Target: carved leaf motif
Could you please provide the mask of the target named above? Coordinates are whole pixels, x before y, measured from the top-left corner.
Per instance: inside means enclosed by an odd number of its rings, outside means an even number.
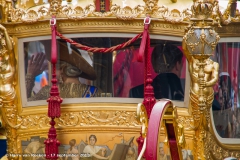
[[[23,118],[24,117],[18,117],[18,121],[22,123],[21,125],[21,129],[39,128],[49,127],[50,126],[49,124],[50,118],[45,114],[41,114],[43,115],[30,115]]]
[[[43,18],[43,16],[47,16],[49,12],[48,13],[48,8],[44,7],[46,6],[41,6],[43,7],[40,7],[38,11],[39,15],[39,18]]]
[[[12,21],[15,22],[22,21],[23,14],[24,16],[26,14],[24,10],[22,9],[13,9],[12,16]]]
[[[73,12],[70,6],[64,5],[66,6],[62,6],[62,13],[65,15],[69,15],[73,14]]]
[[[82,7],[78,6],[73,9],[71,7],[67,6],[63,7],[62,12],[64,14],[70,19],[75,19],[73,20],[82,19],[86,17],[87,17],[92,14],[93,11],[94,13],[95,7],[91,4],[90,4],[88,5],[83,9]]]
[[[144,7],[140,5],[139,5],[132,9],[131,7],[127,6],[123,8],[120,8],[122,7],[116,5],[112,5],[111,10],[111,11],[117,18],[125,20],[131,20],[139,16],[143,13],[144,9]]]
[[[63,113],[60,118],[56,120],[56,122],[57,126],[61,126],[59,127],[66,126],[74,126],[78,125],[79,119],[79,118],[78,114],[74,113]]]
[[[42,18],[42,16],[46,15],[46,11],[47,12],[45,7],[41,7],[38,11],[38,12],[34,10],[31,10],[27,11],[27,12],[21,9],[15,9],[13,10],[12,19],[13,22],[35,22],[40,18]]]

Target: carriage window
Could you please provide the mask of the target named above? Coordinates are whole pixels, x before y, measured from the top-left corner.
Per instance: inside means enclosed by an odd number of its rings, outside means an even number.
[[[140,39],[129,46],[113,52],[105,53],[94,53],[80,49],[62,40],[57,40],[58,55],[57,72],[56,72],[60,94],[61,98],[79,98],[102,97],[118,97],[143,98],[144,84],[144,63],[137,61],[141,40]],[[184,95],[186,68],[186,61],[181,50],[181,43],[179,42],[152,39],[150,51],[151,55],[151,69],[155,98],[166,98],[183,101],[184,99]],[[51,40],[40,40],[38,41],[24,42],[24,52],[26,91],[28,101],[45,100],[49,97],[49,93],[51,86],[52,68],[51,63]],[[102,47],[107,48],[121,44],[130,39],[131,38],[73,38],[75,42],[91,47]]]
[[[220,137],[225,138],[240,138],[240,100],[239,102],[240,96],[239,92],[240,90],[240,65],[239,61],[240,57],[240,43],[221,43],[216,47],[216,52],[214,58],[218,62],[220,66],[219,73],[219,82],[215,85],[214,89],[215,93],[215,97],[213,103],[213,117],[216,130]]]

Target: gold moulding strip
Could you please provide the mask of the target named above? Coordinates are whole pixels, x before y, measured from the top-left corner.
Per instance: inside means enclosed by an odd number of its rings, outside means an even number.
[[[2,135],[0,135],[0,140],[6,140],[8,138],[6,136]]]
[[[168,119],[173,119],[175,117],[172,115],[166,115],[166,113],[163,117],[163,119],[170,120]]]

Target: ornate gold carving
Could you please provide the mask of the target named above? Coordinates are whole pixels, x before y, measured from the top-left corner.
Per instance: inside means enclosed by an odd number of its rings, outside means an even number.
[[[133,33],[140,34],[143,30],[143,19],[137,19],[128,23],[124,21],[117,19],[100,19],[102,20],[94,19],[87,19],[83,21],[60,21],[62,20],[57,21],[57,27],[59,32],[63,34],[74,33],[91,33],[95,32],[102,33],[110,32],[115,33],[117,28],[119,33]],[[51,30],[49,25],[49,21],[40,21],[42,22],[32,23],[27,24],[25,23],[20,23],[17,25],[7,25],[9,34],[13,35],[19,38],[29,37],[36,36],[42,36],[49,35]],[[161,21],[152,21],[151,25],[151,33],[154,34],[170,35],[175,36],[183,36],[183,31],[187,24],[177,23],[179,24],[173,24],[165,23]],[[234,31],[240,30],[240,28],[232,28],[235,29],[227,33],[231,33]],[[81,28],[81,30],[78,29]]]
[[[128,126],[137,126],[138,124],[136,120],[135,114],[136,114],[135,112],[119,111],[82,111],[81,113],[80,111],[78,118],[79,118],[79,122],[78,120],[80,126],[87,125],[110,125],[123,126],[121,125]],[[70,118],[67,114],[66,118],[62,118],[62,116],[59,120],[61,121],[62,120],[68,121],[68,117]],[[61,125],[60,122],[59,125]],[[76,123],[76,120],[75,121]]]
[[[218,78],[218,69],[219,67],[217,63],[212,61],[211,59],[207,58],[200,59],[200,55],[195,56],[194,54],[190,55],[184,47],[184,51],[189,63],[189,71],[191,76],[190,95],[190,106],[191,108],[194,121],[195,139],[195,151],[196,159],[205,159],[204,154],[206,154],[204,151],[204,144],[205,144],[204,140],[206,135],[206,131],[210,130],[209,129],[210,120],[210,116],[209,114],[213,99],[213,91],[212,87],[216,82]],[[189,44],[188,48],[191,49],[195,50],[194,45],[190,45],[193,43],[190,44]],[[207,56],[202,53],[202,57]],[[211,71],[211,74],[210,72],[206,72],[206,70]],[[196,41],[191,41],[194,43]],[[206,43],[205,41],[202,42]],[[200,53],[202,52],[197,52]]]
[[[136,6],[137,7],[132,8],[128,6],[126,6],[123,8],[122,9],[119,5],[113,4],[111,7],[110,11],[109,12],[105,12],[101,13],[102,12],[92,12],[92,15],[99,17],[109,17],[114,16],[119,19],[126,20],[131,20],[136,18],[142,15],[144,10],[144,7],[140,5]]]
[[[180,124],[178,124],[177,129],[177,134],[178,138],[177,136],[178,144],[181,148],[184,148],[186,143],[184,132],[184,126]]]
[[[70,19],[77,20],[85,18],[94,12],[95,8],[95,6],[91,4],[87,5],[84,9],[82,7],[78,6],[73,9],[70,9],[72,8],[68,6],[64,6],[62,10],[62,11],[64,14],[65,15]]]
[[[217,82],[218,78],[218,73],[219,67],[218,63],[214,62],[209,58],[214,50],[220,38],[216,32],[206,23],[212,21],[208,20],[212,13],[213,7],[213,3],[210,1],[195,1],[192,7],[194,18],[190,19],[193,21],[193,25],[186,34],[183,38],[183,47],[184,53],[189,63],[188,67],[190,75],[191,80],[190,89],[190,108],[192,112],[194,122],[194,126],[195,134],[194,139],[195,143],[194,148],[195,156],[194,154],[194,159],[198,159],[205,160],[208,154],[205,148],[206,143],[205,142],[206,135],[210,128],[210,110],[214,97],[213,85]]]
[[[144,7],[139,5],[134,8],[127,6],[123,8],[120,8],[122,7],[116,5],[112,5],[111,10],[108,12],[100,13],[102,12],[94,12],[96,7],[92,4],[87,5],[84,9],[80,6],[76,6],[75,9],[68,5],[65,5],[61,6],[58,0],[54,0],[50,2],[51,7],[49,8],[42,6],[38,9],[31,9],[26,11],[26,10],[19,8],[21,9],[13,9],[13,12],[11,21],[16,22],[26,22],[31,23],[35,22],[39,20],[48,18],[48,20],[51,15],[56,15],[59,17],[61,17],[75,20],[79,20],[88,17],[96,16],[97,17],[107,17],[114,16],[117,18],[125,20],[129,20],[134,19],[138,17],[143,13],[144,9]]]
[[[219,8],[219,3],[218,1],[214,1],[214,5],[211,18],[214,20],[214,23],[217,23],[219,27],[221,27],[221,23],[226,25],[230,23],[231,22],[231,18],[229,13],[229,9],[228,7],[224,13],[221,13],[220,9]]]
[[[18,116],[18,122],[21,123],[20,129],[38,129],[46,127],[49,127],[50,126],[49,123],[50,120],[48,116],[46,115],[48,114],[39,114],[35,115],[31,115],[23,116]]]
[[[49,19],[52,14],[56,15],[56,14],[61,17],[64,17],[70,19],[77,20],[85,18],[92,14],[95,9],[95,7],[91,4],[90,4],[83,9],[82,7],[78,6],[74,8],[71,8],[71,6],[64,5],[64,6],[59,5],[58,1],[52,1],[51,4],[53,7],[48,8],[44,6],[41,6],[39,9],[35,10],[33,9],[26,11],[23,9],[15,9],[13,10],[12,19],[13,22],[26,22],[31,23],[35,22],[39,20],[46,19],[46,18]]]
[[[0,105],[2,108],[2,117],[6,124],[7,143],[8,147],[8,153],[17,153],[17,147],[16,149],[17,143],[16,128],[18,128],[17,121],[16,122],[17,109],[15,104],[17,100],[16,99],[15,83],[16,69],[15,67],[16,65],[15,55],[13,49],[13,44],[12,40],[8,34],[6,28],[4,27],[0,24],[0,39],[1,43],[0,56]],[[15,158],[10,156],[10,159]]]
[[[145,4],[145,13],[148,14],[152,14],[153,11],[158,8],[158,0],[144,0]]]
[[[111,13],[117,17],[117,18],[125,20],[130,20],[134,19],[138,17],[143,13],[144,9],[144,7],[140,5],[137,6],[132,9],[131,7],[127,6],[123,8],[120,8],[122,7],[116,5],[112,5],[111,9]]]
[[[11,22],[12,21],[13,22],[21,22],[32,23],[37,21],[43,19],[43,17],[48,15],[48,8],[47,8],[44,6],[40,7],[37,11],[33,10],[27,10],[27,11],[23,9],[19,8],[20,9],[13,9]]]
[[[158,18],[171,23],[189,22],[193,10],[190,8],[184,8],[181,13],[177,8],[170,10],[164,6],[158,6],[158,0],[144,0],[146,6],[141,6],[139,5],[133,8],[131,6],[127,6],[123,8],[120,6],[115,4],[111,5],[110,11],[101,13],[102,12],[95,12],[95,4],[90,3],[84,8],[78,4],[76,7],[72,7],[72,5],[62,5],[60,0],[50,0],[50,7],[44,4],[40,5],[35,4],[35,6],[29,9],[21,8],[25,6],[20,4],[20,8],[14,8],[11,4],[12,2],[8,0],[3,0],[1,5],[4,9],[4,13],[3,20],[5,22],[9,21],[14,22],[22,22],[31,23],[45,19],[49,19],[51,15],[57,15],[58,18],[78,20],[85,18],[96,17],[115,17],[119,19],[126,20],[130,20],[135,19],[139,17],[144,17],[149,14],[153,17]],[[236,10],[235,18],[230,16],[231,8],[231,2],[227,7],[227,8],[223,14],[219,9],[218,1],[214,1],[214,3],[204,3],[209,8],[213,8],[212,16],[210,17],[214,19],[214,23],[223,24],[228,24],[231,22],[240,22],[240,17],[239,10]],[[201,2],[197,3],[194,3],[193,7],[196,10],[203,6]],[[210,14],[210,13],[206,11],[206,14]],[[193,13],[194,15],[198,13]]]
[[[145,138],[147,133],[148,127],[148,119],[147,112],[145,106],[141,103],[139,103],[137,107],[137,120],[140,124],[141,122],[142,127],[142,131],[141,131],[143,138]]]
[[[59,127],[70,127],[91,126],[106,126],[125,126],[134,127],[139,126],[139,124],[136,119],[136,114],[135,112],[125,111],[106,111],[108,110],[101,111],[97,111],[92,110],[92,111],[69,112],[62,112],[60,118],[56,119],[56,126]],[[30,114],[32,115],[20,116],[19,115],[18,119],[19,124],[21,121],[21,128],[22,130],[47,128],[49,127],[49,120],[50,120],[47,115],[48,114]]]
[[[192,116],[188,115],[190,116],[178,116],[177,121],[177,123],[182,125],[184,128],[184,130],[192,130],[193,128],[192,129],[193,123],[194,121]]]
[[[221,26],[220,23],[226,25],[230,24],[232,22],[240,22],[240,16],[239,11],[240,10],[236,9],[234,17],[231,16],[231,8],[232,2],[233,1],[229,0],[229,2],[227,6],[227,7],[223,13],[220,11],[219,6],[219,1],[214,1],[214,6],[212,16],[211,18],[213,18],[215,22],[219,24],[219,26]]]
[[[234,157],[238,159],[240,158],[240,151],[232,150],[228,148],[224,148],[217,143],[217,139],[213,136],[213,133],[209,132],[207,132],[206,135],[205,144],[206,142],[205,149],[205,153],[208,153],[205,155],[206,159],[211,160],[220,159],[218,160],[223,159],[229,157]]]
[[[190,21],[189,20],[191,16],[192,15],[190,10],[188,9],[183,10],[182,14],[179,10],[175,9],[173,9],[167,16],[163,16],[163,19],[167,21],[168,22],[174,23],[178,23],[186,21]]]
[[[193,17],[199,19],[207,19],[211,16],[213,8],[213,2],[212,4],[211,0],[201,1],[197,0],[196,2],[195,0],[192,6]]]
[[[2,6],[0,6],[2,10],[2,22],[10,22],[11,20],[12,5],[12,1],[10,0],[5,0],[1,2],[0,5]]]

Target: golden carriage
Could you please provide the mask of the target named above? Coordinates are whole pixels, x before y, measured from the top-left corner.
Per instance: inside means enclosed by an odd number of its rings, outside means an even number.
[[[211,159],[240,158],[239,136],[240,132],[239,93],[240,72],[239,29],[239,17],[238,2],[231,0],[198,0],[194,1],[186,0],[120,0],[33,0],[21,0],[17,1],[1,0],[0,5],[1,38],[0,71],[0,104],[1,150],[6,155],[1,159],[43,159],[47,155],[49,159],[84,159],[88,158],[92,159],[99,152],[100,156],[95,157],[99,159],[129,160],[144,159]],[[159,43],[164,45],[172,43],[185,52],[180,78],[184,91],[184,98],[180,100],[168,99],[155,100],[153,96],[151,86],[152,79],[158,75],[150,63],[152,51]],[[72,73],[76,73],[76,68],[68,68],[67,63],[58,63],[65,60],[69,63],[75,63],[81,73],[86,72],[78,81],[79,85],[58,86],[63,102],[56,94],[61,110],[61,117],[48,115],[51,105],[49,99],[49,91],[55,83],[51,84],[52,75],[55,71],[52,64]],[[145,86],[143,98],[130,98],[130,89],[141,84]],[[52,39],[57,39],[56,48],[60,54],[54,53],[59,61],[53,62]],[[35,57],[43,57],[40,69],[34,70]],[[53,136],[50,127],[54,127],[53,123],[49,125],[51,119],[55,120],[57,140]],[[57,151],[52,150],[45,146],[51,142],[56,141]],[[95,142],[96,153],[88,153],[90,149],[92,138]],[[36,74],[36,77],[30,77],[28,73],[32,70],[31,74]],[[73,49],[72,45],[77,45],[79,49]],[[43,88],[47,88],[47,92],[41,92]],[[168,63],[163,55],[164,63]],[[7,153],[5,148],[7,140]],[[63,43],[63,47],[58,43]]]

